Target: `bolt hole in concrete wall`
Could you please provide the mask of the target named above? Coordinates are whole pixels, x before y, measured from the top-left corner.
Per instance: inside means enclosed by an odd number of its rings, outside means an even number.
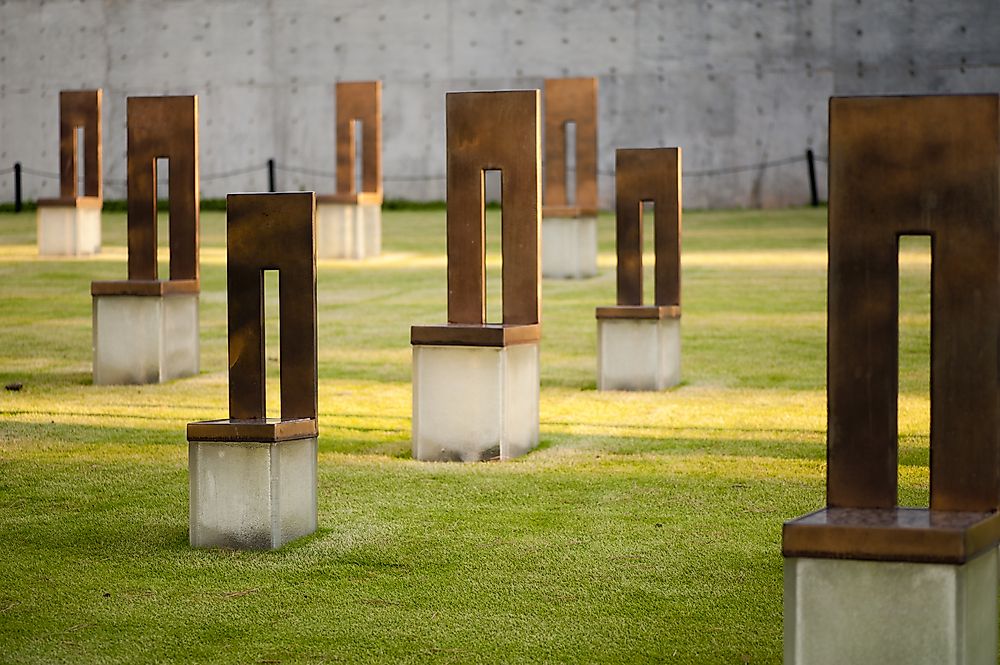
[[[899,365],[899,396],[897,402],[897,426],[899,451],[898,478],[900,487],[918,485],[920,490],[899,499],[906,505],[927,507],[929,503],[929,467],[930,372],[931,278],[932,248],[931,237],[923,235],[899,237],[899,302],[898,309],[899,331],[898,357]]]
[[[488,323],[502,323],[503,304],[502,299],[502,252],[501,241],[502,219],[502,172],[498,170],[484,170],[484,188],[486,195],[483,201],[500,204],[485,209],[485,245],[487,272],[486,279],[486,319]]]
[[[262,275],[263,291],[264,353],[264,364],[266,375],[266,400],[265,417],[270,418],[280,418],[280,334],[280,317],[279,304],[280,278],[278,270],[264,270]]]

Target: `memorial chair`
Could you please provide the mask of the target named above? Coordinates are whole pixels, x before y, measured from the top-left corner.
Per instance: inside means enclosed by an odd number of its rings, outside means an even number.
[[[681,206],[681,148],[655,148],[651,149],[619,149],[616,153],[616,193],[617,305],[597,308],[598,338],[598,390],[661,390],[679,384],[681,363],[680,306],[681,271],[680,266]],[[654,213],[655,284],[653,305],[643,305],[643,206],[652,202]]]
[[[59,197],[54,199],[40,199],[37,204],[37,243],[39,256],[80,256],[100,253],[102,243],[102,117],[102,89],[95,90],[61,91],[59,97],[59,116],[60,138],[59,147],[60,167],[59,171],[60,189]],[[83,195],[78,194],[79,163],[77,155],[83,152]],[[78,129],[82,135],[83,147],[79,145]]]
[[[336,194],[317,196],[317,250],[319,259],[365,259],[380,256],[382,231],[381,206],[383,201],[381,156],[382,146],[381,81],[336,83]],[[356,166],[359,156],[361,169],[359,186]],[[357,138],[361,138],[361,145],[357,145]]]
[[[315,194],[314,193],[230,194],[227,198],[227,278],[229,374],[229,419],[190,423],[187,428],[189,447],[189,538],[193,547],[222,547],[236,549],[275,549],[290,541],[314,532],[317,525],[317,326],[315,220]],[[264,270],[276,270],[279,275],[280,374],[280,418],[266,418],[264,311]]]
[[[598,80],[594,78],[546,79],[544,86],[544,175],[545,183],[542,215],[542,271],[544,277],[562,279],[591,277],[597,274],[597,217],[598,209],[597,158],[597,123]],[[567,184],[574,182],[575,197],[571,202]],[[574,158],[574,169],[570,171],[570,151]],[[570,132],[571,125],[576,132]]]
[[[198,101],[196,96],[165,96],[161,97],[130,97],[127,101],[127,213],[128,272],[126,280],[93,282],[93,379],[95,384],[147,384],[198,374],[199,368],[199,273],[200,219],[198,145]],[[157,159],[167,158],[169,167],[169,279],[160,279],[158,268],[157,179]]]
[[[495,458],[506,459],[526,453],[538,444],[540,306],[541,302],[539,248],[540,151],[538,90],[521,91],[450,93],[446,97],[447,123],[447,192],[448,324],[411,327],[413,351],[413,454],[416,459],[469,461]],[[502,322],[490,324],[486,320],[484,187],[485,170],[501,171],[502,219]]]

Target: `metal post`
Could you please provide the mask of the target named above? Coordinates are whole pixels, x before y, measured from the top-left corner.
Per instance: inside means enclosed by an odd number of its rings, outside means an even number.
[[[20,212],[22,209],[22,168],[20,162],[16,162],[14,165],[14,191],[15,197],[14,208],[15,212]]]
[[[275,161],[272,157],[267,163],[268,172],[269,192],[273,193],[276,192],[275,165]]]
[[[819,205],[815,168],[815,159],[813,150],[811,148],[806,150],[806,156],[808,168],[809,179],[811,198],[811,204],[814,208]]]

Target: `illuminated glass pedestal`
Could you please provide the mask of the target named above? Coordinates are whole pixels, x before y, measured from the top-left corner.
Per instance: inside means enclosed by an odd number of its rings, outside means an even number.
[[[784,648],[786,665],[839,665],[843,663],[885,665],[976,665],[997,663],[997,602],[998,556],[995,538],[1000,520],[996,514],[956,513],[942,515],[923,509],[899,509],[879,510],[825,509],[785,524],[784,540]]]
[[[418,335],[418,331],[446,330],[448,326],[413,328],[413,457],[427,461],[477,461],[489,459],[509,459],[525,454],[537,446],[539,435],[539,343],[537,337],[525,340],[504,339],[502,326],[491,327],[498,332],[497,344],[490,346],[457,343],[442,336],[437,345],[432,334]],[[520,327],[537,329],[537,325]]]
[[[191,423],[188,427],[189,455],[189,537],[191,546],[200,548],[217,547],[231,549],[276,549],[289,542],[315,532],[317,525],[317,440],[315,419],[251,421],[226,420]]]
[[[592,277],[597,274],[597,215],[578,215],[576,216],[545,216],[542,221],[542,241],[541,248],[543,277],[554,279],[576,279]]]
[[[615,306],[597,308],[598,342],[598,374],[597,387],[601,390],[657,391],[678,385],[681,375],[681,344],[679,307],[638,306],[634,307]]]
[[[382,228],[381,201],[365,195],[353,195],[346,198],[357,199],[357,203],[338,195],[317,197],[316,225],[317,229],[317,259],[341,259],[360,260],[378,257],[381,253]]]
[[[94,282],[92,286],[93,304],[93,380],[95,384],[149,384],[197,374],[199,369],[199,293],[187,290],[190,285],[197,289],[197,282],[177,281]]]
[[[96,197],[81,197],[74,199],[42,200],[38,202],[36,217],[37,221],[37,243],[39,256],[86,256],[100,253],[102,243],[102,200]]]

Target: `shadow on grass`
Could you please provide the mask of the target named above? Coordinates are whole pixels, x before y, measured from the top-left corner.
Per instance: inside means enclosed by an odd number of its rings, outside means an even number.
[[[6,447],[24,450],[32,449],[42,451],[61,450],[60,454],[66,454],[70,450],[62,450],[77,445],[103,445],[116,444],[124,447],[174,445],[186,443],[184,426],[175,430],[112,425],[97,425],[61,422],[54,420],[47,422],[27,422],[8,419],[4,424],[4,432],[0,440]],[[34,411],[2,411],[0,415],[18,414],[25,415],[41,415],[50,418],[67,414],[53,414]],[[116,414],[107,414],[108,418],[120,419],[173,420],[165,417],[145,417]],[[120,451],[108,455],[108,461],[112,461]],[[104,414],[85,414],[100,417]]]
[[[152,410],[140,414],[134,413],[91,411],[77,411],[71,415],[115,420],[120,419],[126,420],[177,422],[176,416],[158,415]],[[46,411],[35,409],[0,409],[0,415],[11,416],[33,416],[58,417],[67,416],[65,412]],[[113,429],[120,429],[112,426],[108,426]],[[74,427],[85,425],[70,425]]]
[[[577,433],[568,430],[581,424],[565,421],[543,422],[539,446],[518,461],[527,463],[557,460],[569,468],[578,460],[609,456],[620,462],[644,462],[652,458],[703,456],[722,458],[743,458],[824,462],[826,458],[825,431],[799,428],[771,429],[684,426],[671,430],[665,427],[654,433],[655,425],[600,425],[608,434]],[[186,459],[186,423],[180,422],[176,428],[148,428],[129,426],[68,423],[53,419],[49,422],[25,422],[7,418],[0,436],[0,445],[28,456],[56,457],[67,462],[99,460],[112,463],[126,459],[137,464],[163,464],[165,454],[180,461]],[[320,419],[319,455],[378,457],[401,461],[412,460],[409,428],[359,424],[338,424],[336,420],[349,418],[382,420],[386,417],[360,414],[341,414]],[[930,449],[920,441],[915,445],[900,445],[898,464],[902,467],[927,467]],[[97,413],[92,415],[118,420],[148,420],[168,422],[177,418]],[[33,411],[0,411],[3,416],[18,415],[55,417],[66,414],[43,414]],[[162,450],[144,459],[144,446]],[[392,417],[400,423],[407,418]]]
[[[815,443],[816,433],[799,441],[740,436],[750,433],[759,435],[763,432],[755,430],[727,430],[691,428],[684,427],[678,435],[654,437],[647,436],[568,434],[543,437],[546,445],[538,449],[553,451],[565,449],[577,453],[613,455],[621,457],[678,456],[705,455],[719,457],[740,457],[762,459],[825,461],[826,455],[825,442]],[[693,436],[691,432],[706,431],[706,436]],[[725,436],[726,432],[733,432],[734,436],[730,439]]]
[[[20,371],[0,371],[0,385],[17,382],[22,383],[22,388],[20,392],[40,394],[47,388],[74,385],[93,386],[92,373],[88,371],[79,371],[64,369],[54,366],[50,366],[42,370],[35,369]],[[52,364],[66,361],[34,357],[33,362]]]

